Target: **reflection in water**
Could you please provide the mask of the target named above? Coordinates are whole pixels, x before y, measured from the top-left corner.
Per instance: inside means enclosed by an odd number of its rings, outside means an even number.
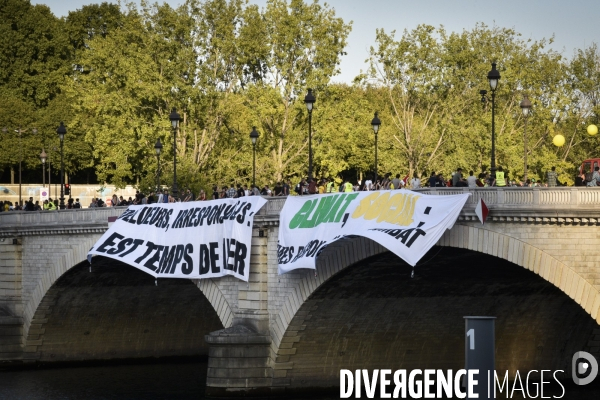
[[[178,361],[154,364],[132,365],[119,365],[84,367],[57,368],[34,370],[8,371],[0,372],[0,400],[132,400],[185,399],[204,400],[207,366],[207,361],[196,361],[186,362]],[[600,391],[600,381],[587,386],[579,387],[564,381],[566,388],[564,399],[597,399]],[[321,392],[305,393],[301,395],[283,394],[274,400],[303,400],[307,399],[330,400],[338,399],[337,395],[328,390]],[[544,393],[545,396],[562,395],[562,389],[555,387]],[[520,391],[515,391],[511,399],[524,399]],[[508,397],[499,394],[497,399],[505,399]],[[367,398],[363,389],[361,398]]]
[[[122,400],[139,399],[200,399],[204,397],[207,368],[207,362],[179,362],[141,365],[102,366],[11,371],[0,372],[0,399],[5,400],[76,400],[93,400],[116,399]]]

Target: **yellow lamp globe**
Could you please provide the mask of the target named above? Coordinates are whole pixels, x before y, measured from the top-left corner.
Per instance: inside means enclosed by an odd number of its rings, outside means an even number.
[[[597,134],[598,132],[598,127],[596,125],[592,124],[587,127],[587,133],[591,136],[593,136]]]
[[[565,139],[564,136],[563,136],[559,134],[559,135],[554,136],[553,140],[553,144],[558,147],[562,147],[565,143]]]

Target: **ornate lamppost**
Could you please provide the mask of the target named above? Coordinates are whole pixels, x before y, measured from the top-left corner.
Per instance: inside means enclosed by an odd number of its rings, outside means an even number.
[[[59,127],[57,129],[57,133],[59,137],[60,141],[61,163],[61,169],[60,178],[61,184],[60,199],[60,203],[59,207],[61,210],[65,209],[64,198],[64,137],[67,132],[66,128],[61,120]]]
[[[496,168],[495,151],[495,92],[499,81],[501,77],[499,72],[496,68],[497,63],[492,63],[492,69],[488,72],[487,76],[492,94],[491,93],[492,109],[492,138],[491,161],[491,173],[492,177],[495,177]],[[482,95],[486,95],[483,92]]]
[[[374,117],[371,122],[372,127],[375,137],[375,175],[373,183],[373,185],[377,185],[378,173],[378,133],[381,123],[380,119],[378,117],[378,112],[374,112]]]
[[[42,152],[39,157],[43,165],[43,186],[45,189],[45,165],[47,157],[47,154],[46,154],[44,149],[42,149]]]
[[[179,198],[178,197],[178,191],[176,175],[176,144],[177,130],[179,126],[179,123],[181,119],[179,114],[177,112],[176,108],[173,108],[171,114],[170,112],[169,118],[171,122],[173,130],[173,159],[174,157],[173,164],[174,162],[173,180],[172,194],[175,199]]]
[[[157,158],[157,168],[156,185],[156,189],[157,199],[160,194],[160,156],[163,146],[159,138],[156,143],[154,147]]]
[[[259,134],[254,125],[253,129],[250,134],[250,138],[252,142],[253,148],[253,175],[252,184],[254,188],[255,186],[255,162],[256,144]]]
[[[527,122],[530,110],[532,108],[532,104],[526,95],[525,95],[520,105],[524,118],[524,130],[523,134],[524,146],[524,179],[523,179],[526,184],[528,176],[527,151],[527,133],[526,135]]]
[[[312,92],[312,89],[308,88],[308,93],[305,97],[304,100],[309,116],[308,132],[309,136],[309,159],[308,176],[309,180],[313,178],[313,171],[312,148],[312,114],[313,106],[316,101],[316,99]]]

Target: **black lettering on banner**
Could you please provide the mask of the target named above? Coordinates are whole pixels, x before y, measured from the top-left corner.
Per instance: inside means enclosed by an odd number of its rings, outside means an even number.
[[[167,229],[164,231],[168,231],[169,227],[170,216],[172,215],[174,211],[173,209],[169,209],[167,213],[166,213],[164,217],[163,226]]]
[[[161,217],[164,211],[164,209],[157,207],[155,207],[152,214],[151,215],[148,220],[148,224],[151,225],[156,225],[158,228],[158,222],[160,222]]]
[[[207,207],[204,207],[199,209],[198,217],[197,218],[194,222],[194,226],[197,227],[198,225],[202,226],[203,222],[203,220],[205,217],[207,211]]]
[[[128,209],[117,219],[120,219],[126,222],[128,222],[130,217],[135,214],[135,210]]]
[[[206,221],[206,222],[209,227],[212,223],[216,213],[217,213],[218,209],[218,207],[216,206],[211,206],[211,209],[207,216]]]
[[[223,265],[223,269],[228,270],[233,270],[234,266],[234,265],[229,263],[229,259],[234,259],[235,252],[235,239],[225,239],[224,237],[223,242],[223,252],[224,256]],[[234,248],[232,251],[231,246],[233,246]]]
[[[158,273],[168,273],[169,270],[172,264],[175,257],[176,246],[166,246],[164,250],[159,264],[159,268]]]
[[[245,267],[245,260],[247,253],[247,246],[243,243],[237,241],[236,243],[234,261],[234,270],[238,273],[243,276]]]
[[[210,251],[211,273],[219,273],[220,271],[220,267],[215,263],[219,260],[219,256],[217,253],[218,246],[218,242],[211,242],[209,243]]]
[[[135,260],[134,262],[137,264],[140,264],[142,260],[146,258],[150,253],[150,252],[156,248],[156,245],[152,242],[147,242],[146,244],[147,248],[143,255]]]
[[[215,220],[212,222],[222,224],[223,222],[223,216],[222,214],[227,204],[222,204],[218,206],[218,211],[216,215],[215,216]]]
[[[195,208],[192,210],[192,214],[190,216],[186,225],[186,227],[190,227],[194,226],[194,221],[198,213],[201,208]]]
[[[210,257],[208,247],[206,244],[200,244],[199,263],[199,275],[203,275],[208,273],[210,269]]]
[[[243,224],[245,219],[246,213],[250,210],[252,206],[250,203],[246,203],[241,209],[241,214],[238,215],[236,219],[236,220],[239,224]]]
[[[180,227],[182,227],[184,228],[188,226],[190,218],[194,211],[193,209],[188,209],[187,211],[186,209],[185,215],[181,222]]]
[[[118,243],[117,248],[108,249],[107,254],[117,254],[123,252],[125,249],[125,247],[133,243],[133,239],[131,238],[125,238]]]
[[[327,241],[313,240],[304,246],[300,246],[296,255],[294,256],[294,246],[286,247],[278,245],[278,264],[285,264],[292,263],[303,257],[317,257],[328,243]]]
[[[238,201],[235,205],[233,205],[229,213],[227,214],[226,219],[229,220],[234,220],[239,212],[243,204],[245,204],[245,202]]]
[[[419,227],[423,225],[423,223],[420,223],[417,228],[401,229],[385,229],[375,228],[370,230],[380,231],[385,233],[401,241],[402,244],[406,245],[407,248],[410,248],[415,241],[421,236],[425,236],[426,232]]]
[[[180,244],[179,243],[176,247],[175,257],[169,271],[169,274],[174,274],[176,266],[182,261],[184,252],[184,245]]]
[[[145,225],[147,224],[149,217],[151,217],[152,214],[154,210],[154,208],[148,207],[144,207],[143,211],[144,211],[143,217],[138,218],[138,225],[142,224]]]
[[[135,210],[134,212],[128,220],[128,223],[135,224],[136,224],[137,221],[133,218],[142,210]]]
[[[119,255],[119,257],[123,257],[131,253],[136,250],[138,246],[142,245],[144,242],[144,240],[140,239],[135,239],[134,241],[133,239],[133,244],[131,248],[123,253]]]
[[[184,258],[185,262],[182,265],[181,270],[184,275],[188,275],[192,273],[193,269],[193,261],[190,255],[191,254],[193,253],[193,245],[188,243],[185,246],[183,259]]]
[[[155,251],[153,255],[145,262],[144,267],[145,267],[153,271],[155,271],[159,268],[155,265],[155,262],[159,261],[161,252],[165,247],[166,246],[159,245],[155,245],[154,248]]]
[[[106,253],[109,247],[111,247],[117,244],[113,241],[116,239],[121,240],[125,237],[124,236],[119,234],[119,233],[114,232],[114,233],[110,235],[107,239],[102,245],[98,247],[97,251],[99,252]]]
[[[183,217],[185,213],[185,210],[180,210],[177,215],[172,225],[172,228],[175,229],[179,228],[179,226]]]
[[[294,255],[294,247],[292,246],[286,247],[279,245],[278,246],[278,264],[286,264],[291,261]]]
[[[239,204],[239,200],[238,203],[237,202],[236,205],[227,204],[223,212],[223,220],[228,220],[233,212],[236,206],[238,204]]]
[[[143,222],[148,210],[149,210],[149,207],[143,207],[140,212],[137,218],[137,222],[136,223],[137,225],[141,225]]]
[[[297,255],[296,255],[292,261],[293,262],[294,262],[304,255],[304,246],[299,246]]]

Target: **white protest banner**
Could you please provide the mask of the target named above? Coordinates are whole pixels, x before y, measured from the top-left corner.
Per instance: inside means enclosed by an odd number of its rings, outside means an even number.
[[[388,190],[369,192],[355,192],[321,195],[288,197],[281,213],[278,250],[278,269],[280,274],[299,268],[315,269],[315,259],[323,248],[334,241],[349,235],[356,235],[370,238],[388,249],[413,266],[435,244],[446,230],[452,227],[470,194],[450,195],[446,196],[428,195],[406,190]]]
[[[225,199],[209,201],[177,203],[161,203],[131,206],[114,222],[88,253],[88,260],[93,255],[109,257],[131,265],[155,277],[199,279],[210,278],[232,275],[247,282],[249,277],[250,253],[253,219],[258,211],[267,201],[259,195],[249,197]]]

